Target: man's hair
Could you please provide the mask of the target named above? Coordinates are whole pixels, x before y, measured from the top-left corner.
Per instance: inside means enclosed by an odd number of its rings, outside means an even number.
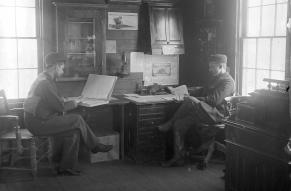
[[[50,68],[56,65],[57,65],[58,62],[65,62],[66,60],[65,56],[64,55],[60,53],[52,52],[53,53],[48,53],[50,54],[46,55],[45,60],[45,66],[46,68]]]

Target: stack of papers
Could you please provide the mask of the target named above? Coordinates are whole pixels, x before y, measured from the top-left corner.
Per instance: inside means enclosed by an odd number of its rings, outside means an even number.
[[[186,85],[182,85],[175,88],[169,87],[168,87],[172,94],[180,97],[184,97],[185,95],[189,95],[189,93]]]
[[[98,75],[94,74],[90,74],[84,87],[82,91],[81,96],[77,97],[70,97],[66,99],[69,100],[75,100],[79,105],[88,107],[92,107],[109,103],[112,94],[117,78],[116,76]]]
[[[126,97],[128,99],[135,102],[140,103],[150,103],[161,102],[165,102],[177,100],[175,95],[170,94],[164,95],[151,95],[143,96],[136,94],[124,94]]]
[[[130,100],[134,101],[138,103],[149,103],[162,102],[177,101],[181,101],[183,100],[185,95],[189,95],[186,85],[182,85],[175,88],[169,87],[170,90],[172,94],[160,95],[149,95],[143,96],[136,94],[124,94],[125,97]]]

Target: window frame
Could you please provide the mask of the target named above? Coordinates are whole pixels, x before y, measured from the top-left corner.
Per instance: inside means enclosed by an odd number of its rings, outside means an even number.
[[[35,37],[26,37],[10,36],[8,37],[0,36],[0,39],[36,39],[36,44],[37,48],[36,52],[37,60],[37,68],[34,68],[37,70],[37,74],[38,74],[43,70],[43,66],[42,62],[43,58],[43,51],[42,32],[43,14],[42,16],[43,10],[43,0],[35,0],[35,8],[34,6],[35,12]],[[19,88],[21,84],[18,83],[18,93],[17,98],[7,98],[9,104],[21,103],[22,102],[26,99],[25,98],[21,98],[19,94]],[[14,70],[18,72],[17,76],[19,77],[19,73],[24,69],[14,68],[10,70]],[[0,7],[4,7],[6,6],[2,6]],[[12,6],[10,7],[14,7],[16,6]]]
[[[235,71],[235,77],[237,90],[236,90],[239,95],[242,95],[243,85],[243,40],[252,38],[256,39],[263,38],[268,38],[272,39],[272,36],[262,36],[248,37],[246,36],[247,26],[247,0],[238,0],[236,10],[237,10],[236,19],[236,44],[235,46],[237,50],[236,53],[235,64],[236,62]],[[290,36],[291,32],[287,30],[286,35],[286,43],[285,64],[285,80],[290,78],[291,70],[290,72],[291,67],[290,50],[290,44],[291,40]],[[290,6],[291,0],[287,0],[287,16],[286,25],[287,23],[288,18],[290,18]],[[274,33],[274,37],[276,37],[275,35]]]

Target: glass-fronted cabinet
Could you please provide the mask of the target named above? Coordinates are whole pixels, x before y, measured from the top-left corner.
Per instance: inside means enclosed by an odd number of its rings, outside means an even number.
[[[64,53],[67,58],[64,71],[64,78],[59,80],[71,80],[86,79],[89,73],[102,74],[105,72],[105,53],[104,48],[105,34],[105,11],[104,7],[100,5],[91,6],[84,4],[62,3],[55,3],[56,7],[57,29],[57,51]]]

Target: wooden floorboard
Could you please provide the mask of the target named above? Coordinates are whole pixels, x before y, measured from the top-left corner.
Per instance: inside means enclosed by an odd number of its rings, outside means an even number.
[[[7,191],[7,187],[6,184],[0,184],[0,191]]]
[[[203,171],[197,170],[195,166],[190,164],[182,167],[165,168],[155,165],[140,165],[122,161],[115,161],[111,162],[106,162],[91,164],[81,164],[82,176],[55,176],[40,173],[39,177],[33,180],[28,178],[23,175],[23,182],[18,177],[14,182],[9,179],[9,182],[0,184],[0,191],[32,191],[36,190],[45,191],[97,191],[99,190],[104,191],[178,191],[224,191],[224,180],[221,178],[223,174],[222,170],[225,166],[221,164],[209,164],[208,168]]]

